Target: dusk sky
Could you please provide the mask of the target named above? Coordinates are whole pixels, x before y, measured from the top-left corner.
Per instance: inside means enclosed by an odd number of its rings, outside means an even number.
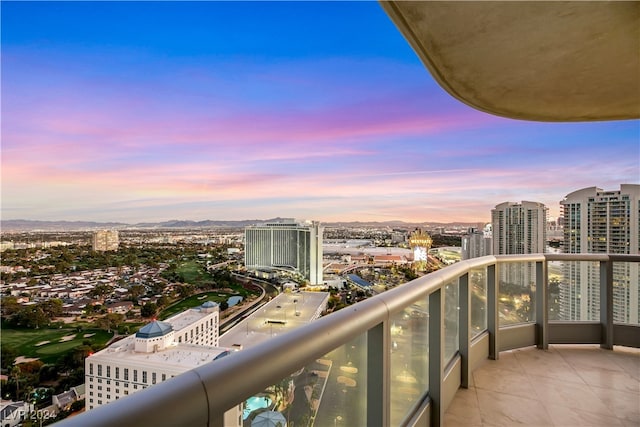
[[[400,220],[416,222],[489,221],[491,208],[502,202],[527,200],[545,203],[554,217],[559,213],[559,200],[572,191],[593,186],[616,191],[621,183],[640,182],[640,121],[581,123],[541,123],[510,120],[479,112],[457,101],[440,88],[377,2],[160,2],[52,2],[16,3],[1,1],[2,112],[2,219],[119,221],[129,223],[175,219],[266,219],[278,216],[325,221],[375,221]]]

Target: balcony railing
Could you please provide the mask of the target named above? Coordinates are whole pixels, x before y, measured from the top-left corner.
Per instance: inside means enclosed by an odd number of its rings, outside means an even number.
[[[256,346],[203,366],[109,404],[61,422],[59,426],[224,426],[224,412],[278,383],[284,389],[289,382],[306,389],[310,414],[297,420],[294,425],[339,426],[359,425],[376,426],[440,425],[446,408],[459,388],[468,386],[474,369],[486,358],[498,359],[500,351],[535,345],[540,349],[547,349],[549,344],[599,344],[608,350],[617,345],[640,347],[640,326],[638,322],[638,269],[640,255],[574,254],[535,254],[531,255],[491,256],[463,261],[375,296]],[[583,284],[577,285],[574,278],[580,274]],[[595,282],[586,284],[584,277],[593,277]],[[614,317],[624,319],[621,323],[614,322]]]

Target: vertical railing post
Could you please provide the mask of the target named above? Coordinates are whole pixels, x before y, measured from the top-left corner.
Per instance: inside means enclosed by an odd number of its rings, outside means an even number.
[[[543,262],[540,261],[536,262],[536,293],[535,297],[536,325],[536,344],[538,349],[548,349],[548,275],[547,260]]]
[[[496,260],[496,263],[488,266],[487,269],[487,327],[489,334],[489,358],[495,360],[499,360],[499,344],[498,340],[499,326],[498,303],[498,264]]]
[[[459,278],[459,351],[461,358],[461,386],[465,388],[469,388],[469,379],[471,374],[470,370],[469,361],[470,335],[470,302],[469,279],[469,273],[466,273]]]
[[[432,403],[431,422],[432,427],[438,427],[442,424],[444,415],[442,400],[443,376],[444,342],[444,335],[443,331],[444,325],[444,299],[442,287],[429,295],[429,335],[428,339],[429,343],[429,395]]]
[[[390,425],[390,408],[389,377],[390,377],[388,324],[384,323],[380,323],[372,328],[367,333],[367,406],[366,410],[367,416],[367,426],[381,427]]]
[[[600,313],[601,335],[601,348],[608,349],[613,349],[613,262],[610,260],[600,262]]]

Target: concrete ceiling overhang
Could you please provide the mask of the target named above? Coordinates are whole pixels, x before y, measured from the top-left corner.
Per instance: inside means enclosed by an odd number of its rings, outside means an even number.
[[[381,1],[382,6],[440,85],[456,98],[477,109],[496,115],[518,119],[542,121],[583,121],[633,119],[640,118],[640,1],[606,2],[532,2],[396,1]]]

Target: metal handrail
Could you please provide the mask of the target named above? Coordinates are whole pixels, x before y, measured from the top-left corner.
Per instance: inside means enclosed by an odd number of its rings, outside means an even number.
[[[532,254],[518,255],[488,256],[462,261],[325,316],[294,330],[274,337],[251,348],[202,366],[118,400],[58,423],[60,427],[109,426],[172,426],[183,425],[196,426],[222,425],[224,412],[334,349],[365,333],[375,326],[389,320],[391,315],[442,288],[445,284],[457,279],[471,270],[507,262],[586,261],[603,262],[640,262],[640,256],[633,255],[579,254]]]

